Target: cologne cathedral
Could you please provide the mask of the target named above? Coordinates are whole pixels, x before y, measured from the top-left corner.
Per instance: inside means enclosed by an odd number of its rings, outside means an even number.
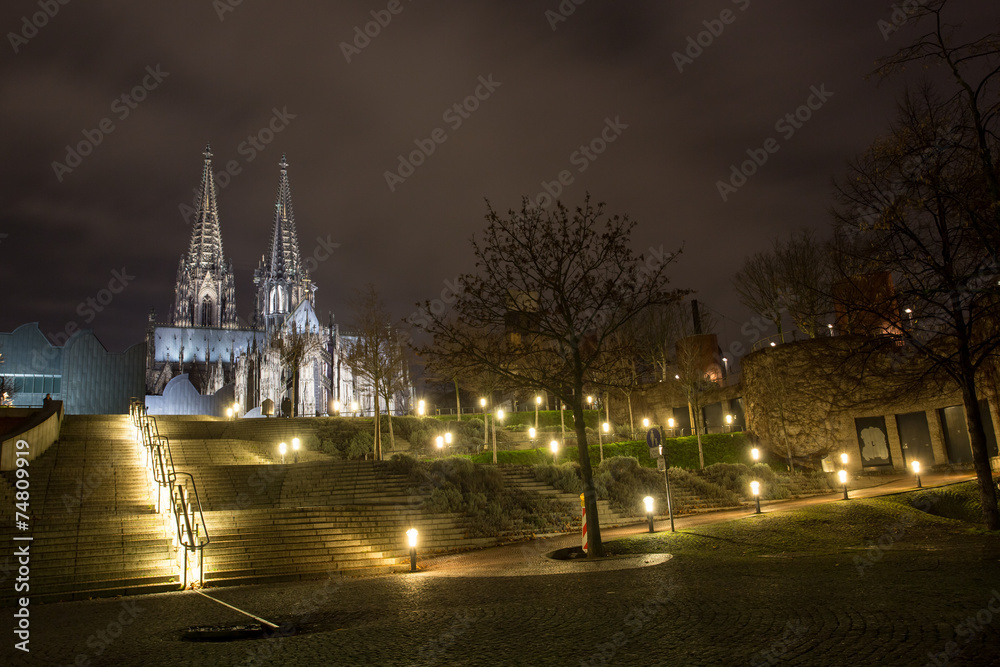
[[[338,325],[320,323],[314,308],[316,287],[301,260],[285,155],[279,164],[279,180],[269,244],[254,274],[255,296],[253,313],[248,323],[236,315],[234,268],[224,255],[210,148],[206,148],[198,203],[188,250],[181,258],[176,277],[174,305],[167,323],[157,323],[153,313],[147,329],[146,393],[159,396],[172,378],[184,373],[197,392],[208,397],[231,385],[234,398],[244,416],[258,416],[271,405],[295,415],[309,416],[329,414],[336,402],[346,406],[356,402],[361,412],[372,410],[375,398],[371,389],[356,381],[343,359],[344,346],[354,342],[349,334],[342,337]],[[409,402],[399,395],[385,409],[395,412]]]

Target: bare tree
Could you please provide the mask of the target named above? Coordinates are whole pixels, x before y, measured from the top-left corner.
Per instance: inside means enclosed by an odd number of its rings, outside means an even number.
[[[546,212],[524,200],[521,210],[501,217],[488,203],[487,228],[472,241],[478,271],[460,279],[466,288],[450,313],[432,314],[427,330],[435,340],[421,352],[473,372],[486,368],[520,386],[545,390],[572,408],[583,481],[590,555],[604,556],[599,523],[596,491],[588,453],[584,415],[584,387],[607,360],[605,353],[613,336],[651,304],[675,302],[681,293],[669,289],[665,269],[676,255],[665,255],[660,262],[648,262],[629,247],[635,223],[626,217],[604,215],[603,205],[592,205],[588,196],[574,212],[560,204]]]
[[[782,333],[782,323],[784,310],[783,289],[776,256],[772,251],[755,253],[746,259],[743,267],[734,277],[732,283],[742,303],[750,309],[773,322],[779,335]]]
[[[374,399],[374,447],[375,457],[378,461],[383,458],[381,431],[381,400],[385,401],[387,410],[391,408],[396,393],[402,389],[407,381],[401,370],[406,367],[406,361],[398,333],[393,325],[393,321],[374,285],[370,285],[364,290],[358,292],[353,300],[353,319],[352,332],[355,338],[347,346],[344,359],[354,375],[371,388]],[[389,426],[391,447],[394,440],[390,412]]]
[[[299,389],[300,371],[302,364],[310,355],[324,347],[326,341],[315,331],[298,331],[296,323],[292,322],[289,330],[275,330],[270,342],[271,347],[278,352],[282,368],[288,371],[291,375],[292,394],[291,401],[293,408],[293,414],[302,414],[304,406],[300,405],[301,398]]]
[[[0,375],[0,406],[11,406],[17,393],[14,386],[13,378],[4,375]],[[6,363],[4,362],[2,353],[0,353],[0,364]]]
[[[985,521],[990,530],[1000,529],[1000,522],[979,401],[982,378],[995,361],[1000,343],[1000,293],[997,264],[989,245],[994,204],[990,180],[983,172],[977,148],[978,130],[967,106],[937,96],[929,87],[906,96],[887,137],[877,140],[864,155],[855,160],[837,190],[840,205],[835,213],[840,279],[838,298],[846,310],[875,335],[859,351],[862,355],[900,342],[914,359],[908,367],[928,376],[943,373],[953,379],[962,395]],[[859,220],[857,210],[875,211]],[[873,281],[872,274],[885,277]]]
[[[774,253],[781,297],[781,306],[790,316],[800,331],[812,339],[820,335],[822,318],[830,313],[831,308],[830,291],[831,277],[830,252],[826,244],[818,241],[811,230],[801,230],[791,234],[787,240],[775,242]]]

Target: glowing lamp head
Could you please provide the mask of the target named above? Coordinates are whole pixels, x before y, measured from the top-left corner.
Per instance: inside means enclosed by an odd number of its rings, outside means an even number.
[[[447,431],[444,435],[444,439],[446,444],[451,444],[452,440],[452,433]]]
[[[341,406],[342,407],[341,403],[338,399],[333,402],[333,411],[338,414],[341,410]]]
[[[751,491],[754,496],[758,496],[760,492],[760,483],[757,480],[751,481]]]
[[[841,463],[845,465],[848,463],[848,456],[846,453],[842,453],[840,456]]]
[[[537,432],[534,427],[530,427],[528,431],[529,433],[529,438],[533,440],[534,438],[535,440]]]
[[[503,421],[505,415],[504,414],[504,410],[502,409],[498,409],[497,411],[496,418],[501,421]]]
[[[602,425],[602,429],[604,433],[608,433],[610,429],[610,426],[608,422],[604,422]]]
[[[840,470],[838,473],[838,477],[841,484],[846,484],[847,480],[847,471],[845,470]]]
[[[226,415],[227,413],[227,417],[232,417],[233,413],[233,409],[231,408],[227,408]]]
[[[418,415],[423,416],[425,413],[425,401],[421,399],[418,403]]]
[[[234,412],[238,413],[240,408],[240,404],[238,402],[234,402],[233,407]]]
[[[644,428],[648,428],[650,424],[650,422],[648,418],[643,418],[642,423]]]
[[[751,454],[752,458],[755,462],[758,461],[760,456],[760,452],[758,448],[754,448],[751,450]]]
[[[915,460],[910,463],[912,464],[911,465],[912,469],[915,474],[919,474],[920,472],[920,462]]]
[[[406,534],[408,539],[408,543],[411,548],[416,547],[417,542],[418,532],[416,528],[412,528],[408,530],[407,529]]]
[[[300,447],[300,439],[296,437],[292,439],[292,447],[293,451],[298,451]]]
[[[484,408],[485,408],[487,402],[485,398],[481,398],[480,401],[480,406]]]
[[[536,396],[535,399],[536,405],[540,405],[542,401],[541,397],[540,396]]]
[[[651,514],[653,512],[654,500],[651,496],[647,496],[643,498],[643,500],[645,506],[645,510],[647,514]]]
[[[730,425],[733,423],[733,419],[732,415],[726,415],[725,420],[728,425]]]
[[[673,428],[675,427],[675,423],[676,423],[674,418],[668,418],[668,427],[672,429]]]
[[[351,404],[351,408],[352,412],[357,412],[359,408],[359,403],[356,401],[352,401]]]
[[[557,440],[552,440],[550,444],[550,447],[551,451],[554,455],[558,452],[558,448],[559,444]]]
[[[588,405],[591,405],[593,402],[593,396],[587,396],[587,401]]]
[[[437,436],[436,439],[436,445],[438,449],[442,449],[444,445],[444,440],[443,436]]]
[[[282,442],[279,445],[279,452],[282,456],[286,455],[287,447],[286,443]]]

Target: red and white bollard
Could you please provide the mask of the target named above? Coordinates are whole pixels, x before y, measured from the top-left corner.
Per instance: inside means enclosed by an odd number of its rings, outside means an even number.
[[[587,524],[585,500],[584,494],[580,494],[582,513],[582,548],[585,553],[589,551],[587,535]]]

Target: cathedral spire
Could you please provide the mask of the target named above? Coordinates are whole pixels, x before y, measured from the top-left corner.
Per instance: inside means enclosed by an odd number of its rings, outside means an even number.
[[[212,167],[212,153],[209,144],[206,144],[198,208],[192,232],[187,261],[189,266],[196,265],[204,269],[223,266],[224,262],[220,226],[216,198],[216,189]]]

